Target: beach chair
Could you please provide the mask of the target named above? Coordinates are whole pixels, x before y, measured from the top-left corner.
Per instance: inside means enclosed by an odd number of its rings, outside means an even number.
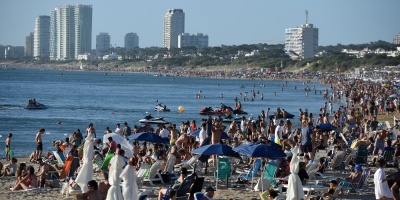
[[[52,151],[53,156],[56,158],[57,162],[58,163],[56,163],[58,167],[63,167],[64,165],[65,158],[63,154],[60,154],[56,151]]]
[[[142,164],[137,173],[137,182],[138,188],[142,188],[143,186],[143,180],[146,173],[149,170],[150,166],[146,163],[142,163]]]
[[[338,186],[341,186],[343,190],[345,190],[347,195],[350,191],[352,191],[357,192],[360,196],[361,194],[361,192],[364,188],[366,184],[365,184],[370,174],[371,169],[369,168],[367,168],[363,170],[361,177],[359,182],[355,185],[350,182],[346,181],[341,181]]]
[[[139,199],[137,200],[146,200],[148,195],[147,194],[142,192],[142,193],[139,194]]]
[[[201,199],[204,195],[204,193],[200,192],[196,192],[194,195],[194,199],[197,200],[201,200]]]
[[[356,155],[355,162],[357,164],[362,164],[367,163],[368,153],[367,146],[365,145],[360,145],[362,146],[358,146]]]
[[[110,162],[112,157],[114,156],[114,152],[108,152],[106,155],[102,165],[101,166],[101,170],[107,173],[108,171],[109,162]]]
[[[385,163],[393,162],[393,160],[394,150],[385,150],[382,156],[382,158],[387,162]]]
[[[274,185],[276,184],[275,179],[276,174],[278,167],[278,166],[272,163],[268,162],[267,162],[264,169],[264,173],[262,174],[263,178],[264,179],[268,180],[270,183],[270,185]]]
[[[174,170],[174,166],[176,161],[176,157],[175,155],[171,155],[168,159],[166,163],[166,164],[165,168],[163,172],[169,174],[170,174],[170,178],[173,180],[177,179],[178,176],[177,175]]]
[[[164,184],[163,180],[162,179],[161,174],[159,172],[160,168],[161,169],[163,162],[164,161],[158,160],[150,167],[149,172],[147,177],[145,176],[143,180],[143,182],[148,182],[153,186],[155,181],[159,181]]]
[[[218,185],[218,181],[219,179],[224,180],[226,180],[227,186],[228,189],[229,179],[231,176],[231,164],[228,159],[229,158],[225,158],[219,157],[217,163],[217,167],[214,172],[214,176],[216,179],[216,188]]]
[[[185,167],[188,171],[189,172],[193,173],[197,170],[194,169],[195,166],[198,162],[201,155],[194,155],[192,158],[187,161],[185,161],[181,163],[175,165],[174,167],[177,168],[181,168]]]
[[[192,175],[187,176],[183,181],[177,190],[176,197],[177,200],[182,199],[188,199],[189,195],[188,191],[192,186],[195,181],[196,175],[194,174],[190,174]]]
[[[196,176],[195,180],[190,190],[190,197],[192,197],[197,193],[202,191],[205,178],[204,177],[200,177]]]
[[[240,179],[249,181],[251,178],[251,188],[253,188],[253,184],[254,178],[255,177],[258,175],[258,172],[261,167],[262,161],[261,159],[256,159],[253,164],[252,166],[248,171],[240,172],[237,179],[239,180]]]
[[[330,164],[330,165],[329,169],[334,170],[340,170],[340,165],[341,165],[343,160],[344,160],[346,153],[343,151],[339,152],[337,152],[332,161]]]
[[[356,155],[356,151],[350,148],[347,149],[350,151],[351,151],[345,158],[343,162],[342,160],[344,168],[346,168],[354,159]]]

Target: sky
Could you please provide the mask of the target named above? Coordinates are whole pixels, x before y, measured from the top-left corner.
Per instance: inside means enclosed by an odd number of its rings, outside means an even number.
[[[284,41],[285,28],[297,27],[306,22],[305,9],[309,14],[308,22],[319,28],[319,46],[343,44],[356,44],[367,43],[380,40],[392,42],[394,35],[400,33],[399,11],[400,5],[400,0],[333,0],[329,1],[319,0],[139,0],[0,0],[0,45],[24,46],[25,36],[34,31],[35,18],[40,15],[50,15],[50,11],[60,5],[89,4],[93,6],[92,49],[96,47],[95,38],[101,32],[107,32],[111,37],[111,45],[123,47],[125,34],[131,32],[137,33],[139,37],[139,46],[142,48],[155,46],[162,47],[163,43],[163,18],[168,9],[183,9],[185,16],[185,32],[190,34],[201,33],[209,35],[209,46],[232,45],[263,43],[275,44]]]

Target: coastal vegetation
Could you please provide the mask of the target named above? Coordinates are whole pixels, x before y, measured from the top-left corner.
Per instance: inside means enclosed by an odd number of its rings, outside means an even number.
[[[375,53],[367,53],[362,57],[358,57],[354,55],[343,53],[342,49],[354,50],[358,51],[368,49],[373,51],[377,49],[381,49],[387,51],[392,51],[396,50],[396,45],[383,41],[378,41],[365,44],[354,44],[344,45],[340,44],[327,46],[320,46],[319,49],[320,54],[316,57],[302,60],[292,60],[285,53],[283,44],[266,44],[266,43],[225,46],[212,47],[204,48],[199,51],[194,47],[174,48],[169,50],[165,48],[155,47],[142,48],[127,50],[123,48],[117,47],[109,49],[108,53],[115,53],[123,58],[122,60],[115,60],[107,61],[103,60],[87,61],[82,61],[84,65],[96,66],[107,65],[117,69],[123,66],[131,66],[135,67],[142,66],[177,67],[197,67],[220,66],[233,69],[244,68],[267,68],[271,71],[311,71],[334,72],[347,72],[352,71],[356,68],[362,68],[366,69],[375,68],[381,68],[385,66],[395,66],[400,64],[400,56],[394,57],[390,57],[385,54]],[[10,61],[17,63],[36,64],[52,64],[56,65],[69,64],[77,65],[77,61],[62,61],[36,60],[26,58],[22,59],[11,59]],[[3,57],[0,61],[5,61]]]

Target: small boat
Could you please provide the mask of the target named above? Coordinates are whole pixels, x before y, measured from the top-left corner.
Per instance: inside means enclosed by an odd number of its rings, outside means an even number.
[[[231,115],[227,115],[229,116],[221,117],[223,118],[223,122],[230,123],[234,121],[239,122],[242,120],[243,116],[238,116],[234,117]]]
[[[213,110],[211,107],[204,107],[206,108],[202,108],[199,112],[200,115],[221,115],[225,113],[222,110],[218,109]]]
[[[46,107],[45,105],[33,100],[29,100],[29,102],[25,108],[26,109],[36,110],[47,109],[47,105]]]
[[[150,114],[139,120],[140,123],[157,124],[167,124],[170,123],[166,121],[162,118],[156,118],[154,117]]]
[[[166,105],[158,104],[154,109],[154,111],[161,112],[166,112],[170,111],[169,107],[168,109]]]

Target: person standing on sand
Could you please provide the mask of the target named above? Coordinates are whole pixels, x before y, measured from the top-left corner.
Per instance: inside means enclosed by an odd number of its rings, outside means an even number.
[[[221,139],[221,136],[224,131],[226,128],[226,126],[222,125],[222,121],[217,121],[217,123],[216,121],[212,127],[212,131],[211,129],[212,135],[211,140],[212,144],[219,144]]]
[[[41,135],[44,134],[45,130],[46,129],[43,128],[39,129],[37,135],[36,133],[35,142],[37,143],[37,147],[35,153],[35,157],[36,159],[40,159],[42,154],[43,148],[42,138]]]
[[[9,133],[7,138],[5,142],[6,144],[6,150],[5,148],[6,154],[6,160],[9,161],[10,161],[11,156],[10,155],[11,148],[10,143],[11,143],[12,133]]]
[[[85,138],[90,134],[94,134],[94,138],[96,138],[96,132],[94,128],[92,123],[91,122],[86,130],[86,134]]]

